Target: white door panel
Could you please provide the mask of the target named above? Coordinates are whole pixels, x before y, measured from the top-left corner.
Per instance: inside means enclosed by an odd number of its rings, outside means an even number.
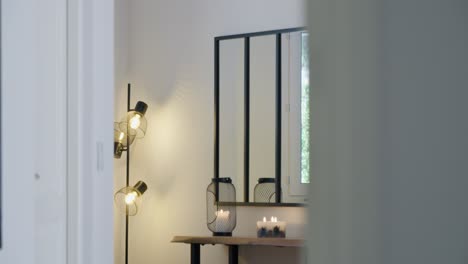
[[[36,2],[36,33],[38,56],[38,65],[36,65],[39,76],[35,92],[37,105],[35,116],[35,166],[37,177],[35,184],[35,240],[36,244],[35,257],[36,263],[59,264],[66,263],[66,141],[66,25],[66,0],[43,0]]]
[[[66,102],[67,44],[66,40],[67,12],[66,0],[2,0],[2,155],[2,180],[3,247],[0,251],[0,264],[66,264],[66,204],[67,200],[66,185]]]
[[[34,211],[33,192],[34,178],[33,139],[32,134],[34,118],[31,114],[35,103],[33,89],[37,75],[33,68],[36,60],[34,48],[35,39],[34,34],[33,10],[25,8],[32,0],[1,0],[1,108],[2,164],[1,168],[2,178],[2,249],[0,249],[0,264],[25,264],[34,263]]]

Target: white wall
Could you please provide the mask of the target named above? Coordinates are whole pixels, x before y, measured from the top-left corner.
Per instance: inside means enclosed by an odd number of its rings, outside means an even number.
[[[132,150],[131,169],[131,185],[141,179],[148,183],[149,189],[146,193],[142,212],[130,220],[130,261],[137,263],[184,263],[189,261],[189,246],[169,243],[174,235],[210,235],[205,219],[205,190],[213,174],[213,37],[220,35],[291,27],[304,25],[304,1],[207,1],[156,1],[131,1],[128,8],[130,25],[128,39],[129,50],[128,57],[128,80],[133,83],[133,104],[138,100],[145,100],[149,105],[147,116],[149,125],[146,137],[136,143]],[[305,209],[301,208],[270,209],[266,208],[238,208],[238,226],[233,235],[255,235],[255,221],[265,215],[276,215],[290,223],[288,236],[302,237]],[[298,251],[291,249],[261,249],[255,250],[240,248],[241,260],[245,263],[287,263],[299,262],[301,258]],[[227,261],[227,249],[221,246],[204,246],[202,250],[202,263],[221,263]],[[116,263],[123,263],[123,216],[118,216],[115,223],[121,227],[116,229]],[[124,186],[124,160],[115,162],[115,182]],[[117,100],[116,110],[121,117],[125,111],[125,96],[119,96]],[[116,87],[116,94],[122,93],[125,87],[121,85]],[[122,0],[116,3],[126,5]]]
[[[467,138],[468,89],[468,35],[467,26],[468,2],[456,0],[432,0],[428,1],[410,0],[316,0],[309,4],[311,41],[312,128],[316,128],[312,136],[312,167],[316,169],[312,175],[310,216],[312,224],[309,235],[309,263],[357,263],[361,264],[388,263],[448,263],[459,264],[468,262],[467,238],[468,210],[466,204],[468,199]]]

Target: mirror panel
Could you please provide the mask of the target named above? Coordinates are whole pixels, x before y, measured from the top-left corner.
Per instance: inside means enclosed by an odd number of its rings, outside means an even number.
[[[232,39],[232,40],[220,42],[219,65],[219,80],[220,84],[219,95],[219,102],[220,106],[219,111],[219,176],[231,178],[236,189],[236,197],[238,201],[243,201],[243,197],[244,173],[244,43],[243,39]]]
[[[276,94],[276,56],[276,35],[268,35],[264,36],[254,37],[250,39],[250,158],[249,189],[251,202],[275,202],[274,191],[274,184],[263,183],[257,189],[257,193],[255,190],[260,178],[264,178],[275,179],[275,136],[276,116],[275,112],[276,106],[275,102]]]
[[[308,74],[308,62],[307,33],[302,31],[298,32],[293,32],[283,35],[282,41],[283,55],[282,73],[283,77],[283,105],[287,106],[282,115],[283,124],[282,129],[282,191],[283,189],[282,201],[286,203],[304,203],[307,192],[307,184],[310,170],[309,165],[309,114],[308,109],[309,105]]]

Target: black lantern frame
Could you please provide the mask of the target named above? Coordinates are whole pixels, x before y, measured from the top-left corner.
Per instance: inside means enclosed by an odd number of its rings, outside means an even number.
[[[229,178],[213,178],[211,183],[208,185],[206,193],[207,225],[208,229],[213,232],[213,236],[232,236],[232,232],[235,228],[237,223],[236,210],[236,191],[231,179]]]

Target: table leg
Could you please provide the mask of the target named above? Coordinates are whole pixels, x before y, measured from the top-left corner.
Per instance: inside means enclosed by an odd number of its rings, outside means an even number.
[[[238,264],[238,245],[230,245],[229,248],[229,264]]]
[[[200,244],[191,244],[191,264],[200,264]]]

